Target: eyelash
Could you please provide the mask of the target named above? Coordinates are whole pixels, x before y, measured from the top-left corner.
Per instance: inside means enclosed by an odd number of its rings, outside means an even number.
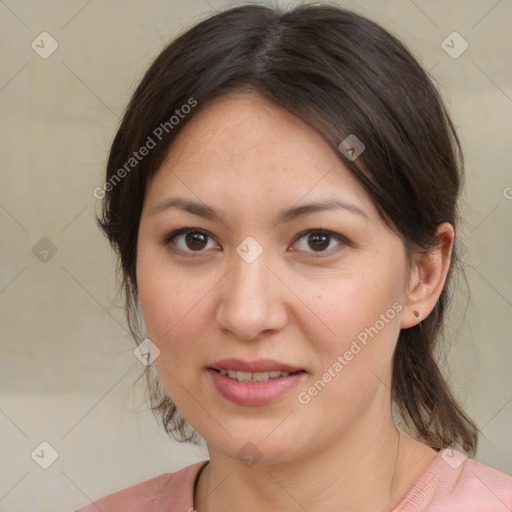
[[[295,239],[294,244],[299,240],[309,234],[315,234],[327,236],[333,238],[344,245],[350,245],[350,241],[343,236],[335,232],[323,229],[309,229],[298,234]],[[194,233],[202,234],[209,238],[214,239],[208,232],[202,229],[198,228],[185,227],[171,232],[163,239],[162,243],[167,246],[171,245],[175,238],[183,234]],[[186,257],[201,257],[205,250],[195,251],[186,251],[175,247],[171,250],[180,254],[186,255]],[[310,253],[314,257],[319,258],[326,257],[322,255],[324,254],[331,256],[332,251],[336,252],[335,248],[330,250]]]

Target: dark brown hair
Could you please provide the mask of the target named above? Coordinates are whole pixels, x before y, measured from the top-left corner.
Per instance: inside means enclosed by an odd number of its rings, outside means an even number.
[[[135,341],[141,342],[136,276],[137,236],[146,184],[165,158],[176,135],[194,115],[221,95],[236,91],[251,90],[294,113],[318,131],[372,198],[381,217],[404,241],[409,263],[415,252],[427,252],[437,245],[435,229],[443,221],[458,226],[457,202],[463,179],[463,160],[458,138],[438,92],[427,74],[407,49],[397,38],[369,19],[338,6],[305,4],[288,11],[275,7],[247,5],[220,12],[195,25],[170,43],[152,63],[132,96],[112,145],[107,165],[105,195],[98,223],[118,255],[128,323]],[[400,331],[393,361],[392,392],[393,403],[403,422],[430,446],[440,449],[456,443],[469,453],[476,452],[478,429],[458,404],[439,368],[435,350],[441,334],[449,295],[448,289],[454,268],[462,270],[455,245],[446,284],[432,313],[418,325]],[[148,368],[148,382],[153,412],[160,417],[167,432],[178,440],[197,442],[197,437]],[[338,149],[349,134],[355,134],[365,145],[364,151],[354,162]],[[155,144],[142,159],[130,160],[151,139]],[[186,104],[195,104],[194,108],[179,110]],[[182,114],[176,123],[178,109]]]

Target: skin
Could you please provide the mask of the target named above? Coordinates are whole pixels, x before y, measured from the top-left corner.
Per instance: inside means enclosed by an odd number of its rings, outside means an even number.
[[[161,350],[154,364],[164,387],[187,421],[207,442],[210,462],[199,475],[194,494],[194,506],[199,512],[229,510],[261,511],[278,508],[283,511],[389,511],[398,503],[438,453],[396,429],[392,419],[390,392],[392,355],[400,330],[420,322],[413,312],[419,311],[424,319],[432,311],[445,283],[454,239],[453,227],[446,222],[438,227],[439,246],[430,255],[416,256],[408,269],[402,239],[382,222],[370,197],[320,136],[299,118],[252,93],[232,93],[208,105],[181,130],[166,159],[148,184],[140,224],[137,252],[137,276],[140,305],[150,340]],[[211,363],[230,356],[248,360],[270,358],[302,368],[309,372],[299,386],[275,403],[252,407],[233,404],[218,394],[206,369]],[[299,402],[297,394],[311,387],[365,328],[373,325],[396,302],[402,308],[307,405]],[[318,212],[275,224],[274,217],[280,209],[329,198],[342,199],[360,208],[366,216],[340,209]],[[155,207],[173,195],[205,203],[220,212],[223,220],[206,219],[172,207],[155,212]],[[256,260],[248,264],[235,250],[250,235],[264,250]],[[187,244],[185,233],[166,245],[163,241],[170,232],[185,227],[206,230],[208,238]],[[346,237],[346,242],[329,236],[318,249],[313,235],[297,236],[306,229],[325,229]],[[255,465],[247,465],[237,454],[248,442],[256,446],[261,457]]]

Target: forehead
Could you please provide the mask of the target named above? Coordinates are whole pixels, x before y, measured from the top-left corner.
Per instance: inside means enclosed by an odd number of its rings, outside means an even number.
[[[253,195],[265,198],[267,205],[271,202],[293,204],[305,200],[324,200],[340,194],[347,200],[363,205],[372,210],[372,201],[364,189],[343,164],[340,158],[316,131],[296,115],[252,92],[237,93],[226,95],[209,104],[189,121],[177,135],[166,158],[149,183],[148,192],[154,199],[161,198],[171,190],[209,198],[218,196],[219,201],[226,201],[226,194],[236,194],[237,198],[244,197],[249,201]]]

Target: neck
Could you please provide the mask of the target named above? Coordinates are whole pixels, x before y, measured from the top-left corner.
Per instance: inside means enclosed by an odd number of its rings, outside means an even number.
[[[366,424],[359,424],[348,433],[336,437],[341,440],[335,444],[331,442],[297,458],[290,461],[248,466],[244,462],[226,456],[221,452],[208,445],[210,462],[201,473],[194,495],[194,508],[199,512],[219,512],[223,510],[241,510],[252,512],[278,507],[283,512],[330,510],[345,512],[389,511],[398,503],[435,456],[435,451],[403,434],[396,429],[390,414],[376,429],[374,418]]]

